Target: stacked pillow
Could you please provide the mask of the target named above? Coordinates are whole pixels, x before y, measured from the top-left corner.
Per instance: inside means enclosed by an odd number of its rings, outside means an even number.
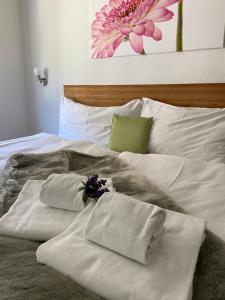
[[[161,208],[149,203],[144,203],[132,197],[116,192],[114,187],[112,178],[99,178],[95,176],[88,177],[73,173],[65,174],[52,174],[43,182],[39,196],[39,200],[45,205],[55,208],[71,211],[83,211],[88,204],[94,199],[96,204],[91,213],[84,231],[87,240],[118,253],[145,265],[149,264],[157,253],[162,236],[164,232],[164,225],[166,217],[166,212]],[[98,198],[93,198],[93,191],[97,191],[103,187],[107,187]],[[88,189],[82,187],[87,185],[87,181],[90,184]],[[94,183],[92,178],[98,178]],[[90,187],[93,189],[90,194]],[[102,186],[102,179],[104,182]]]
[[[212,108],[190,108],[173,106],[146,98],[133,100],[123,106],[101,107],[92,107],[73,102],[72,100],[65,98],[62,101],[60,111],[60,118],[59,135],[68,139],[88,141],[102,145],[110,145],[111,149],[119,152],[126,151],[143,154],[148,153],[165,154],[181,156],[204,161],[209,161],[225,163],[225,109]]]
[[[210,108],[192,108],[178,107],[145,98],[141,114],[144,117],[152,117],[154,121],[149,142],[149,153],[166,154],[188,157],[204,161],[209,161],[225,163],[225,109]]]
[[[111,127],[112,119],[114,114],[126,116],[140,116],[141,111],[142,107],[142,100],[138,99],[132,101],[122,106],[101,107],[97,107],[89,106],[77,103],[67,98],[63,98],[61,102],[60,112],[60,116],[59,135],[67,139],[87,141],[102,145],[107,145],[109,142]]]

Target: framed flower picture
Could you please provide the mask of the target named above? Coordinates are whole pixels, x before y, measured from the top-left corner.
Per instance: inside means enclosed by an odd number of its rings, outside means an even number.
[[[92,58],[105,58],[114,56],[135,55],[141,55],[164,52],[169,52],[216,48],[224,48],[225,12],[225,0],[116,0],[92,0]]]

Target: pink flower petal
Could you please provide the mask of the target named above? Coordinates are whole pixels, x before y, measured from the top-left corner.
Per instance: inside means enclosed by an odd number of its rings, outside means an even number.
[[[99,12],[97,12],[96,15],[96,19],[99,21],[104,22],[106,19],[103,13]]]
[[[147,20],[146,24],[145,25],[145,36],[152,37],[155,29],[155,25],[154,24],[151,20]]]
[[[94,20],[96,21],[93,21],[92,25],[92,29],[101,30],[102,30],[105,28],[103,27],[101,22]]]
[[[105,53],[105,57],[112,57],[115,51],[115,50],[111,44],[106,51]]]
[[[133,32],[137,34],[138,35],[144,35],[145,31],[145,26],[142,25],[138,25],[133,28]]]
[[[113,43],[113,48],[115,51],[124,39],[124,37],[118,37]]]
[[[92,37],[98,37],[102,35],[104,33],[102,31],[98,30],[92,29]]]
[[[151,10],[146,17],[154,22],[161,22],[170,20],[174,15],[173,12],[172,12],[165,8],[160,8],[152,10]]]
[[[109,48],[104,49],[101,51],[96,53],[95,56],[92,57],[96,58],[103,58],[112,57],[115,51],[112,46],[107,47]]]
[[[157,41],[160,41],[162,38],[162,34],[161,30],[157,27],[155,25],[155,28],[152,38]]]
[[[109,5],[104,5],[101,10],[102,13],[104,13],[108,14],[109,13],[111,9]]]
[[[128,36],[132,30],[131,27],[127,26],[120,26],[120,31],[123,35]]]
[[[133,32],[131,32],[129,36],[130,43],[133,49],[136,53],[140,53],[143,49],[143,40],[142,36],[137,35]]]
[[[93,58],[108,57],[112,56],[124,38],[118,31],[114,31],[113,34],[103,35],[94,39],[92,42],[92,49],[93,47],[92,56]]]
[[[110,0],[109,3],[110,7],[112,8],[116,8],[122,4],[123,0]]]
[[[92,49],[96,48],[98,41],[98,39],[93,39],[92,42]]]
[[[144,19],[140,20],[135,24],[138,25],[145,25],[146,24],[146,20]]]

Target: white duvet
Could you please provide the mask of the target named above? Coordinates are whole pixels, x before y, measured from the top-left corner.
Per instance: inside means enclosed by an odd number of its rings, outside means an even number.
[[[141,172],[158,187],[165,192],[184,209],[190,214],[203,219],[207,221],[207,228],[225,240],[225,186],[224,182],[225,174],[225,164],[213,163],[204,163],[176,156],[151,154],[144,155],[125,152],[118,155],[119,157],[136,168],[137,172]],[[37,141],[35,152],[48,152],[63,148],[71,149],[89,154],[98,155],[109,153],[115,153],[107,148],[88,142],[64,142],[61,138],[54,136],[45,134],[41,134],[41,140],[46,140],[46,148],[44,141],[39,148]],[[6,160],[12,152],[12,144],[0,143],[0,164],[4,164]],[[34,146],[31,136],[26,142],[23,139],[23,147],[20,146],[20,150],[26,152]],[[35,140],[39,140],[40,137],[34,136]],[[4,149],[4,155],[2,155],[2,149]]]
[[[86,240],[84,234],[84,230],[95,203],[91,202],[85,210],[79,215],[65,232],[42,245],[38,248],[37,255],[38,262],[48,265],[70,277],[83,286],[99,294],[107,299],[118,300],[186,300],[190,299],[193,277],[199,251],[202,241],[205,225],[203,221],[197,218],[169,211],[168,210],[165,225],[166,229],[162,237],[158,251],[150,265],[145,266],[132,260]]]
[[[192,215],[203,219],[207,221],[207,228],[224,240],[225,240],[225,164],[215,163],[204,163],[193,160],[175,156],[151,154],[149,155],[141,155],[129,153],[123,153],[119,156],[136,168],[137,172],[141,172],[158,187],[168,195],[181,207],[188,213]]]

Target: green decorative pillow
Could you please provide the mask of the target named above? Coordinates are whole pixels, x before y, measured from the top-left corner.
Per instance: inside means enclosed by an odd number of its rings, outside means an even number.
[[[112,124],[110,142],[110,148],[115,151],[120,152],[127,151],[135,153],[146,154],[148,150],[148,144],[151,126],[152,126],[152,118],[137,117],[114,115],[113,117]]]

